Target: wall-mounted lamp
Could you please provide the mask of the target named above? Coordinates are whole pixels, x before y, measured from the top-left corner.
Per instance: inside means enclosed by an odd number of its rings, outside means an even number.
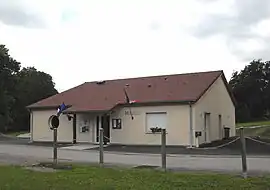
[[[74,118],[74,117],[70,115],[66,114],[68,115],[66,115],[69,121],[72,121],[70,120]]]

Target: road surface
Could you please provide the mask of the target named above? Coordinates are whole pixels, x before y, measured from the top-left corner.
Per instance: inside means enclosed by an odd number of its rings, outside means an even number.
[[[167,158],[167,168],[175,170],[189,170],[210,171],[240,173],[241,171],[241,156],[222,156],[218,155],[214,156],[207,156],[175,155],[169,155]],[[32,163],[42,161],[49,161],[52,157],[52,148],[50,147],[35,146],[31,145],[9,144],[0,144],[0,162],[5,163],[19,164],[28,163]],[[141,154],[130,154],[110,152],[106,152],[104,155],[104,162],[108,164],[123,165],[133,166],[146,165],[161,166],[161,155]],[[58,158],[63,161],[98,163],[99,157],[99,151],[84,151],[68,150],[58,149]],[[270,157],[248,157],[248,168],[249,172],[260,174],[261,173],[270,173]]]

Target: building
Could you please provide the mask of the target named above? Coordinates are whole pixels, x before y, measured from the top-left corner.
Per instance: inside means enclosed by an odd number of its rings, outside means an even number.
[[[69,107],[60,118],[60,125],[58,129],[58,138],[59,142],[67,142],[74,143],[79,142],[96,143],[100,142],[98,137],[100,126],[104,129],[105,140],[109,141],[112,144],[126,144],[155,145],[161,143],[160,132],[160,128],[166,128],[168,145],[177,145],[192,146],[211,141],[220,139],[224,137],[224,127],[230,128],[230,136],[235,136],[235,102],[225,77],[223,71],[211,71],[204,72],[158,76],[91,82],[87,82],[66,91],[42,100],[27,107],[30,112],[31,141],[52,141],[53,137],[52,132],[48,125],[48,119],[52,114],[56,114],[57,108],[63,102]],[[125,88],[130,100],[137,100],[131,104],[126,104],[124,90]],[[195,137],[195,132],[200,132],[201,136]]]

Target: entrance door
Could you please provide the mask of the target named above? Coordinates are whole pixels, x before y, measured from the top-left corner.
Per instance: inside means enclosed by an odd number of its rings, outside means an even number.
[[[102,116],[101,119],[101,125],[104,131],[104,136],[103,141],[106,143],[110,142],[110,116],[106,115],[104,116]]]
[[[100,120],[100,116],[96,116],[96,142],[99,142],[99,134]]]
[[[221,115],[217,116],[219,117],[219,122],[218,120],[219,124],[218,122],[219,128],[219,138],[222,139],[223,137],[222,123],[222,116]]]
[[[204,118],[204,138],[205,142],[209,142],[210,140],[210,130],[211,132],[210,127],[210,113],[205,113]]]

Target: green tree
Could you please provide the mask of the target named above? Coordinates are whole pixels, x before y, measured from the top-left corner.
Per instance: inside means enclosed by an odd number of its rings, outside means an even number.
[[[23,68],[18,74],[18,82],[16,88],[16,92],[17,92],[14,96],[16,100],[15,104],[13,108],[13,113],[14,121],[15,121],[13,125],[14,130],[29,130],[29,113],[27,109],[26,108],[27,105],[34,103],[40,100],[56,94],[58,93],[56,89],[55,90],[55,85],[51,76],[51,75],[48,74],[44,72],[38,71],[33,67],[26,67],[28,68]]]
[[[0,45],[0,131],[4,131],[7,130],[8,126],[13,122],[13,119],[11,113],[12,106],[14,105],[15,101],[14,97],[13,96],[14,93],[17,80],[16,79],[16,74],[19,72],[20,68],[20,63],[18,62],[14,59],[8,54],[8,50],[4,45]]]
[[[233,93],[237,101],[236,113],[236,117],[237,121],[248,121],[260,119],[268,117],[268,113],[270,109],[270,66],[269,62],[264,62],[261,60],[254,60],[248,64],[244,69],[239,72],[234,72],[232,77],[229,83],[232,87]]]
[[[33,67],[21,68],[21,64],[14,59],[10,56],[8,48],[4,45],[0,45],[0,131],[4,131],[11,130],[15,131],[24,130],[29,130],[29,113],[26,107],[28,105],[55,94],[58,93],[54,86],[55,85],[50,74],[37,70]]]
[[[9,56],[8,52],[10,51],[5,47],[5,45],[0,44],[0,55],[3,56]]]

